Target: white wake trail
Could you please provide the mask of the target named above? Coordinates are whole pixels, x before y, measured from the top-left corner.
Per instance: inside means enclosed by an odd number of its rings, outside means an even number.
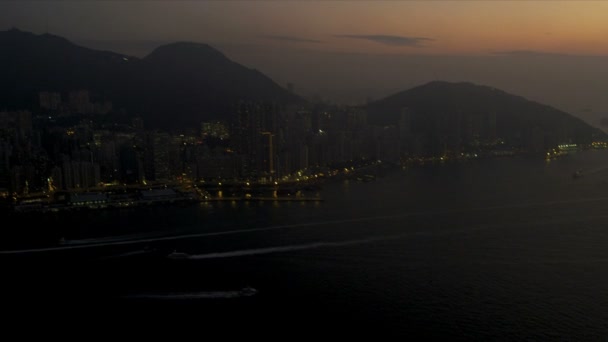
[[[329,247],[336,247],[371,243],[380,241],[396,239],[411,235],[412,234],[398,234],[396,235],[382,236],[362,239],[341,241],[337,242],[321,242],[306,244],[282,246],[252,249],[236,250],[238,251],[221,252],[193,255],[190,256],[186,259],[196,260],[225,258],[247,256],[259,255],[284,252],[288,252],[306,250]]]
[[[140,239],[132,239],[98,243],[92,243],[81,245],[72,245],[53,247],[16,250],[0,251],[0,255],[59,251],[108,246],[123,245],[164,241],[180,240],[184,239],[227,235],[268,231],[296,228],[314,227],[324,225],[365,222],[372,221],[395,219],[420,216],[455,214],[484,211],[510,209],[569,204],[607,201],[608,197],[595,197],[593,198],[583,198],[577,199],[522,203],[473,208],[468,208],[437,210],[386,215],[372,216],[356,218],[330,220],[304,223],[280,225],[266,227],[246,229],[240,229],[207,233],[199,233],[160,237],[156,237]]]
[[[128,295],[124,298],[141,299],[147,299],[170,300],[181,300],[204,299],[223,299],[244,297],[247,296],[238,291],[208,291],[204,292],[199,292],[177,293],[164,293],[138,294]]]

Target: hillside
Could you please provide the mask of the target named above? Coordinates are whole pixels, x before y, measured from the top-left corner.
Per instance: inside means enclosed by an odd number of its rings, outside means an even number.
[[[98,98],[114,102],[114,108],[125,108],[129,114],[144,117],[147,126],[157,127],[198,125],[201,121],[225,117],[231,114],[235,104],[242,100],[249,101],[271,102],[279,104],[303,103],[304,100],[284,89],[262,73],[234,62],[209,45],[189,42],[178,42],[159,47],[143,59],[110,52],[93,50],[76,45],[63,38],[48,34],[38,35],[14,29],[0,33],[0,71],[3,81],[0,85],[0,109],[37,109],[39,91],[57,91],[64,95],[70,90],[87,89]]]

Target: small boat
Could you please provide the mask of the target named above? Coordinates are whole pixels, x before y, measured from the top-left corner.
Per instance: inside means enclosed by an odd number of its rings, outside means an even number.
[[[240,290],[239,292],[241,296],[251,296],[255,295],[258,291],[255,288],[248,286]]]
[[[186,253],[180,252],[178,252],[175,250],[167,256],[170,259],[186,259],[190,257],[190,255]]]
[[[577,171],[573,173],[572,177],[574,178],[572,179],[576,179],[582,177],[583,173],[582,175],[582,169],[581,169],[577,170]]]

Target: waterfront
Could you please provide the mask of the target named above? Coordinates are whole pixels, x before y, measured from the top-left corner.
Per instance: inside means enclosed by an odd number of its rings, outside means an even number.
[[[608,242],[606,206],[608,202],[608,150],[573,153],[556,160],[520,157],[395,169],[372,182],[338,181],[323,185],[323,202],[213,202],[132,210],[78,212],[54,217],[43,224],[63,224],[76,242],[86,248],[0,255],[6,268],[4,275],[11,280],[5,287],[14,307],[45,313],[60,306],[74,313],[98,314],[105,308],[117,313],[105,321],[137,315],[154,321],[166,316],[202,323],[207,331],[238,325],[247,329],[222,330],[227,336],[257,334],[275,338],[290,333],[309,337],[381,335],[417,336],[457,339],[516,339],[599,340],[608,336],[607,286]],[[259,290],[255,296],[233,298],[228,296],[248,285]],[[165,258],[173,250],[187,253],[192,257],[181,261]],[[125,234],[122,244],[104,237]],[[572,173],[581,168],[584,176],[573,180]]]

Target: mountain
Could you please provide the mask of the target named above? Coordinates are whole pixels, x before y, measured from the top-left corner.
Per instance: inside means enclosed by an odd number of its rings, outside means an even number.
[[[0,109],[37,108],[38,91],[58,91],[64,94],[71,90],[86,89],[100,97],[113,102],[115,107],[124,108],[131,114],[143,116],[147,126],[158,127],[198,125],[201,121],[225,117],[233,111],[234,105],[240,101],[272,102],[279,104],[303,103],[304,100],[284,89],[260,72],[235,63],[209,45],[189,42],[180,42],[161,46],[142,59],[110,52],[93,50],[76,45],[63,38],[48,34],[38,35],[14,29],[0,32],[0,72],[3,81],[0,85]]]
[[[496,88],[465,82],[454,83],[441,81],[435,81],[392,95],[367,105],[369,123],[377,124],[395,124],[400,120],[402,112],[405,108],[405,117],[411,130],[417,134],[430,134],[441,125],[443,134],[463,136],[467,132],[484,137],[495,136],[506,140],[514,145],[520,144],[524,140],[541,139],[547,147],[554,143],[567,142],[587,142],[597,136],[606,137],[602,131],[567,113],[552,107],[528,100],[522,97],[510,94]]]
[[[0,76],[2,80],[0,84],[0,109],[17,109],[28,108],[37,103],[38,92],[46,90],[55,91],[66,91],[80,89],[88,89],[95,91],[111,92],[112,87],[117,83],[128,67],[127,62],[128,57],[110,52],[90,50],[73,44],[63,38],[48,34],[38,35],[13,29],[0,32]]]
[[[207,45],[181,42],[159,47],[138,63],[134,64],[132,80],[136,80],[136,84],[131,89],[138,101],[127,102],[130,108],[138,112],[155,114],[154,120],[166,118],[157,116],[172,113],[171,121],[183,115],[196,118],[192,123],[200,123],[199,113],[206,117],[228,114],[239,100],[251,101],[272,102],[281,104],[302,103],[303,100],[278,85],[262,73],[254,69],[247,68],[226,58],[222,53]]]

